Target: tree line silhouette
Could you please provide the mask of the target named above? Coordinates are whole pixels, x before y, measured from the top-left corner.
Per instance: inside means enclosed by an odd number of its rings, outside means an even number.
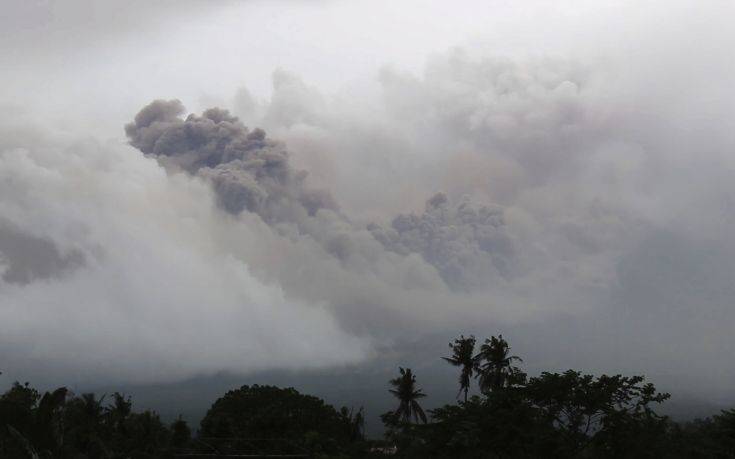
[[[642,376],[594,376],[571,370],[561,373],[544,372],[531,378],[516,365],[523,360],[510,353],[510,346],[501,335],[484,340],[477,350],[477,338],[461,336],[449,344],[451,355],[441,358],[459,370],[457,403],[425,411],[420,402],[427,396],[419,386],[412,369],[399,367],[399,375],[389,381],[388,392],[396,398],[398,407],[380,416],[386,430],[383,440],[365,439],[363,410],[344,407],[338,410],[316,397],[299,393],[296,389],[254,385],[229,391],[211,406],[194,435],[183,418],[166,425],[154,411],[133,412],[131,398],[119,393],[101,397],[88,393],[77,396],[64,387],[42,394],[28,384],[16,383],[0,397],[0,458],[111,458],[242,457],[368,458],[389,456],[407,458],[619,458],[624,457],[735,458],[735,410],[727,410],[707,419],[678,423],[656,413],[653,407],[666,401],[671,395],[660,392]],[[480,395],[468,395],[475,380]]]

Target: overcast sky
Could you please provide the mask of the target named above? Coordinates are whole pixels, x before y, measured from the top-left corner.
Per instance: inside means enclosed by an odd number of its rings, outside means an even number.
[[[644,372],[666,387],[713,400],[733,400],[735,308],[735,118],[733,2],[519,1],[175,1],[9,0],[0,19],[0,351],[1,385],[16,379],[55,385],[75,383],[168,383],[222,372],[243,373],[368,365],[428,337],[504,333],[532,370],[576,368],[596,372]],[[400,356],[414,366],[425,365],[419,352]]]

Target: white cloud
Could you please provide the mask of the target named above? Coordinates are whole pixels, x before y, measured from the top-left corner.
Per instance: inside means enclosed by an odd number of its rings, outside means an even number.
[[[31,139],[25,139],[25,147],[0,150],[0,221],[10,224],[16,231],[52,244],[60,254],[77,253],[84,261],[54,274],[18,282],[0,282],[0,339],[4,372],[43,380],[75,378],[103,381],[163,381],[225,370],[241,372],[272,368],[305,368],[354,362],[366,356],[370,343],[343,332],[325,305],[287,297],[277,284],[258,281],[244,261],[236,258],[216,236],[221,233],[237,233],[242,242],[258,237],[246,221],[230,218],[215,207],[211,190],[204,183],[181,174],[170,176],[153,160],[147,159],[130,147],[91,141],[64,146],[39,146]]]

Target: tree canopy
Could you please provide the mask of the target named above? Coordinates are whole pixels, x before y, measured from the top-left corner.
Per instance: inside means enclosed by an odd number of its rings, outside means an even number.
[[[239,389],[230,391],[214,403],[201,422],[201,435],[205,440],[211,438],[230,438],[235,443],[261,442],[264,449],[270,449],[275,442],[283,452],[315,451],[335,453],[344,450],[360,436],[355,431],[361,429],[362,414],[352,414],[346,409],[340,412],[317,397],[301,394],[293,388],[280,388],[272,386],[246,385]]]
[[[656,408],[670,398],[640,375],[594,375],[575,370],[527,375],[518,365],[523,361],[511,353],[509,343],[500,335],[486,339],[475,354],[476,337],[462,335],[450,343],[451,355],[442,359],[459,371],[458,402],[426,410],[422,406],[429,397],[421,388],[416,374],[409,368],[399,367],[399,375],[387,381],[386,392],[397,400],[397,406],[381,416],[386,428],[384,441],[364,439],[364,409],[335,408],[316,397],[300,393],[295,389],[261,385],[246,385],[230,391],[214,402],[195,433],[181,416],[166,425],[154,411],[135,412],[131,398],[118,392],[103,396],[91,393],[75,394],[63,387],[42,393],[28,384],[14,383],[0,398],[0,458],[108,459],[251,455],[261,457],[365,458],[391,456],[405,458],[636,458],[735,458],[735,410],[727,410],[706,419],[677,423],[657,413]],[[467,396],[473,384],[477,385],[477,395]]]

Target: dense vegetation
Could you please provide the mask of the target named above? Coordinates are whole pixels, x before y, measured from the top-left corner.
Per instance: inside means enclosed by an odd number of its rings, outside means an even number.
[[[315,397],[298,393],[295,389],[253,385],[230,391],[214,403],[202,421],[196,436],[181,418],[166,426],[153,411],[133,412],[130,399],[116,392],[109,398],[86,394],[77,397],[64,388],[42,394],[27,384],[16,383],[0,397],[0,458],[141,458],[269,456],[340,458],[357,457],[452,458],[615,458],[624,457],[735,458],[735,410],[729,410],[707,419],[678,424],[655,412],[654,407],[670,398],[640,376],[591,376],[572,370],[529,377],[517,366],[522,360],[511,354],[509,344],[500,336],[488,339],[476,350],[476,338],[461,336],[450,344],[451,354],[443,359],[459,369],[457,403],[426,411],[420,406],[425,395],[411,369],[400,368],[398,377],[389,381],[388,390],[396,399],[396,409],[380,416],[386,428],[385,441],[364,439],[362,410],[336,409]],[[474,380],[481,395],[468,396]]]
[[[362,410],[355,412],[344,407],[339,412],[316,397],[301,394],[292,388],[282,389],[270,386],[253,385],[231,391],[214,403],[201,423],[200,438],[209,443],[229,439],[227,449],[239,451],[253,449],[272,453],[276,451],[280,454],[291,454],[306,453],[322,455],[331,455],[353,453],[359,451],[363,437],[363,419]]]

